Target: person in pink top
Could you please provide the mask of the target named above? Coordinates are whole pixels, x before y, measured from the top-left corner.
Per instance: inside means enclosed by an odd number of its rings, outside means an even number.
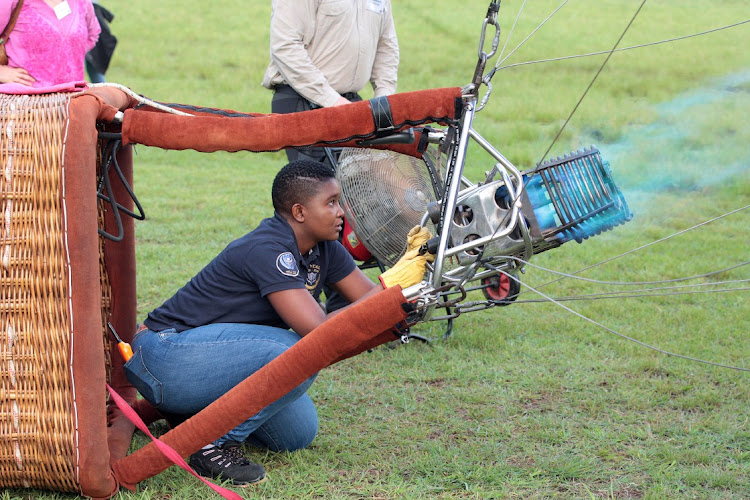
[[[95,44],[101,31],[90,0],[24,0],[17,22],[6,43],[8,65],[0,65],[0,93],[24,93],[24,87],[30,93],[37,93],[44,90],[53,91],[82,86],[85,78],[84,65],[85,55]],[[18,0],[2,0],[0,4],[0,31],[7,25]]]

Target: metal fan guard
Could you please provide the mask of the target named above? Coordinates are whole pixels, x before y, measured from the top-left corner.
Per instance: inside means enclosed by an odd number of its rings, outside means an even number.
[[[423,160],[386,150],[344,148],[339,158],[337,176],[342,188],[342,208],[357,237],[374,256],[384,265],[391,266],[399,259],[406,249],[406,238],[410,229],[421,222],[428,203],[436,199],[427,166]],[[427,226],[434,235],[434,228],[430,222]]]

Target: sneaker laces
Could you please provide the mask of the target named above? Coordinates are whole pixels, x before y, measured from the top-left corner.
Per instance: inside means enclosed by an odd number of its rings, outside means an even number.
[[[241,451],[241,445],[237,444],[226,444],[220,448],[225,457],[236,463],[238,465],[246,465],[251,463],[247,458]]]

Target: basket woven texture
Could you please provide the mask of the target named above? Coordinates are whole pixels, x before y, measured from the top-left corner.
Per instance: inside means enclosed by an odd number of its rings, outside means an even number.
[[[50,94],[35,96],[0,96],[0,169],[0,209],[2,213],[0,224],[0,403],[0,487],[17,487],[77,491],[76,423],[71,381],[72,328],[68,284],[68,269],[65,234],[61,200],[62,166],[69,94]]]

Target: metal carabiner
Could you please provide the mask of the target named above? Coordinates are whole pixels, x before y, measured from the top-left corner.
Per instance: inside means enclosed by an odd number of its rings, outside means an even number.
[[[500,35],[501,31],[497,16],[501,2],[492,0],[488,9],[487,14],[482,26],[478,50],[478,61],[472,82],[473,86],[470,92],[477,97],[479,93],[479,88],[483,83],[488,87],[488,91],[483,98],[477,109],[479,112],[486,104],[492,91],[492,87],[490,82],[495,72],[494,68],[486,76],[484,73],[487,61],[495,55],[499,46]],[[490,24],[495,27],[495,31],[489,54],[484,51],[487,27]]]
[[[458,304],[466,298],[467,294],[463,286],[459,285],[450,285],[450,288],[456,288],[456,291],[461,293],[461,296],[455,299],[449,300],[439,303],[439,307],[452,307]]]
[[[481,60],[483,55],[486,56],[485,61],[494,56],[499,46],[500,31],[501,31],[497,16],[500,5],[500,1],[492,1],[489,6],[485,20],[483,22],[479,43],[478,54],[479,59]],[[488,54],[484,52],[484,47],[488,23],[495,27],[495,34],[494,34],[490,53]]]
[[[476,111],[479,112],[484,108],[487,103],[489,99],[493,89],[491,81],[491,78],[494,74],[494,69],[484,77],[482,81],[487,87],[487,92],[486,92],[477,106]]]

